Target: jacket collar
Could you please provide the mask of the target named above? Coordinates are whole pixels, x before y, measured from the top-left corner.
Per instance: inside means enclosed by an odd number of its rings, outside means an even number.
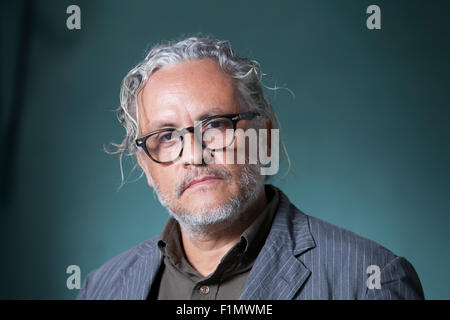
[[[157,245],[157,238],[155,237],[140,244],[137,248],[137,259],[133,265],[129,268],[122,270],[122,282],[119,299],[122,300],[145,300],[155,279],[163,260],[163,256]]]
[[[260,299],[271,300],[279,299],[284,300],[292,299],[300,289],[311,273],[311,272],[297,257],[316,246],[315,242],[310,231],[308,217],[294,206],[283,192],[280,191],[280,203],[269,234],[265,244],[257,258],[245,286],[240,298],[254,300]]]

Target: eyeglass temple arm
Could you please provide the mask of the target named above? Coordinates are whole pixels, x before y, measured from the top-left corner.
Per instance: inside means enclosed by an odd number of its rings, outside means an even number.
[[[250,120],[257,116],[260,116],[260,114],[256,112],[249,112],[245,113],[239,114],[238,119],[241,120]]]

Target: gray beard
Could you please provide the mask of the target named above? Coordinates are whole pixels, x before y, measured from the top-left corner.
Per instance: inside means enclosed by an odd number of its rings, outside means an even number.
[[[260,166],[253,164],[245,164],[243,168],[241,178],[238,182],[240,192],[235,197],[229,198],[225,204],[210,208],[203,208],[199,210],[189,212],[184,208],[174,203],[168,195],[163,193],[158,185],[151,178],[154,188],[154,190],[160,202],[168,211],[171,217],[177,220],[186,231],[193,235],[207,235],[216,231],[217,227],[223,229],[228,227],[239,221],[245,211],[257,198],[264,184],[260,180]]]

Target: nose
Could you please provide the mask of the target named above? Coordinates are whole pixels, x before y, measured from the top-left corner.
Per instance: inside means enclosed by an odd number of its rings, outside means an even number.
[[[194,164],[203,164],[203,150],[202,146],[201,141],[197,141],[200,139],[195,139],[194,132],[186,132],[183,139],[184,143],[183,144],[183,149],[181,157],[181,163],[185,165]]]

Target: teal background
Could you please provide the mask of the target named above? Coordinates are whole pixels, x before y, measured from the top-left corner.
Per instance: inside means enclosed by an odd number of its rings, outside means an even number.
[[[121,252],[159,233],[169,217],[142,178],[117,191],[120,181],[119,160],[102,152],[103,144],[121,141],[124,132],[112,111],[119,104],[119,89],[122,78],[156,42],[200,32],[230,41],[236,51],[259,61],[267,75],[266,84],[285,86],[295,93],[295,99],[285,90],[269,94],[279,116],[292,164],[292,171],[285,180],[273,180],[300,210],[376,241],[410,261],[418,272],[428,299],[449,299],[450,189],[449,141],[450,27],[448,21],[449,1],[366,1],[362,0],[254,1],[33,1],[29,49],[25,54],[27,69],[20,92],[23,103],[15,151],[10,155],[4,145],[7,120],[14,107],[12,95],[19,57],[20,29],[24,22],[24,1],[2,2],[1,33],[1,160],[13,156],[15,167],[2,167],[1,178],[12,169],[13,180],[9,181],[0,208],[1,261],[0,266],[0,299],[73,299],[79,291],[66,288],[66,267],[74,264],[80,266],[83,280],[87,273]],[[72,32],[66,28],[66,7],[77,3],[81,9],[82,30]],[[380,5],[382,29],[371,31],[366,28],[366,8],[371,4]],[[130,158],[125,167],[127,175],[134,164]],[[128,180],[140,177],[137,170]]]

